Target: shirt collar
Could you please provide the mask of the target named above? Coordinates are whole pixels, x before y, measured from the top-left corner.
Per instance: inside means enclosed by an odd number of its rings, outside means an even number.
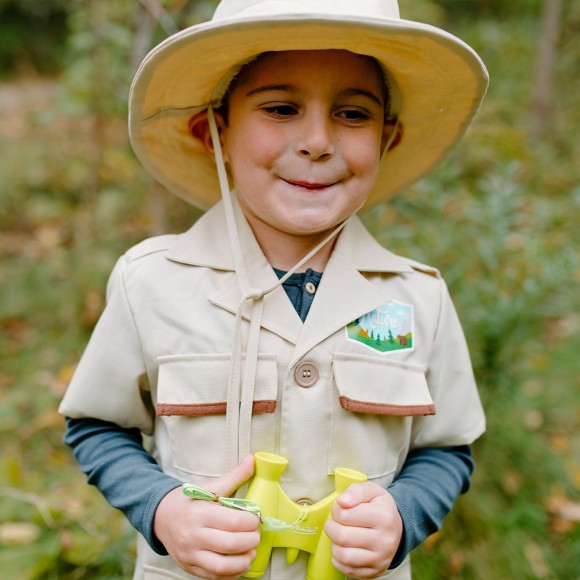
[[[202,266],[220,270],[235,271],[233,258],[226,229],[226,223],[223,205],[220,201],[198,220],[191,229],[179,236],[169,249],[167,256],[169,260],[189,265]],[[360,272],[373,272],[406,273],[413,272],[411,261],[396,255],[382,247],[365,228],[359,218],[354,216],[340,234],[333,250]],[[239,231],[240,242],[245,262],[249,268],[256,259],[264,260],[263,254],[238,204],[234,203],[234,208]]]

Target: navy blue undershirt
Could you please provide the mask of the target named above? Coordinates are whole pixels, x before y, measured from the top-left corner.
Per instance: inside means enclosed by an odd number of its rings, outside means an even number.
[[[322,277],[321,273],[316,272],[311,269],[307,269],[305,273],[294,273],[283,283],[283,287],[301,319],[304,322],[314,299],[316,291]],[[285,271],[274,268],[272,269],[280,280],[286,273]]]
[[[158,505],[164,496],[184,482],[163,473],[154,459],[143,447],[141,432],[137,429],[129,429],[97,419],[78,419],[66,418],[67,428],[64,441],[71,449],[89,483],[96,486],[112,506],[121,510],[157,554],[167,555],[166,549],[155,536],[153,530],[154,516]],[[403,538],[390,568],[396,568],[411,550],[440,528],[445,517],[460,494],[468,490],[474,466],[469,446],[418,449],[410,452],[401,471],[388,489],[395,501],[403,522]],[[322,275],[310,269],[303,273],[292,274],[283,286],[300,317],[304,321],[316,294]],[[276,274],[280,279],[285,272],[275,269]]]

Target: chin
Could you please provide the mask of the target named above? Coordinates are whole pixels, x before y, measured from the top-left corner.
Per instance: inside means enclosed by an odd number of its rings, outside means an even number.
[[[334,221],[324,220],[316,220],[318,221],[304,219],[304,220],[287,225],[286,233],[299,236],[311,236],[323,234],[329,231],[340,224],[346,218]]]

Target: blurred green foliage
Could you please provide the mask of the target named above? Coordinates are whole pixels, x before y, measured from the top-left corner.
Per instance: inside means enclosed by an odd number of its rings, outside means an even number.
[[[578,388],[580,337],[579,291],[580,147],[574,129],[580,121],[577,35],[580,29],[580,5],[566,3],[556,68],[557,103],[548,137],[538,141],[529,131],[541,1],[400,0],[402,15],[447,27],[475,47],[489,67],[492,80],[488,97],[467,137],[440,168],[390,203],[365,214],[364,221],[386,247],[440,268],[451,289],[465,329],[488,418],[488,432],[475,446],[477,469],[471,492],[462,498],[441,531],[413,554],[416,579],[577,578],[580,559],[580,392]],[[134,536],[128,524],[84,480],[61,441],[64,423],[55,410],[102,308],[106,279],[119,253],[147,236],[186,229],[199,213],[167,194],[144,173],[131,152],[126,137],[126,98],[135,63],[135,37],[144,30],[150,45],[163,37],[168,17],[181,27],[209,17],[214,2],[158,1],[164,12],[146,28],[138,2],[44,2],[0,0],[3,32],[26,21],[32,31],[37,22],[60,22],[52,32],[31,40],[28,34],[0,35],[0,64],[10,60],[15,79],[0,86],[0,447],[0,569],[6,578],[125,578],[131,576]],[[54,71],[51,77],[37,77],[43,71]],[[15,66],[14,59],[35,64]]]
[[[0,78],[9,76],[17,73],[22,74],[33,72],[46,74],[58,70],[62,65],[62,49],[66,40],[66,9],[67,3],[63,0],[52,0],[40,2],[33,0],[0,0]]]
[[[512,2],[506,2],[502,0],[438,0],[437,3],[445,8],[453,17],[460,18],[471,18],[483,16],[487,18],[499,19],[513,17],[517,18],[523,15],[533,15],[537,13],[541,4],[541,0],[519,0]]]

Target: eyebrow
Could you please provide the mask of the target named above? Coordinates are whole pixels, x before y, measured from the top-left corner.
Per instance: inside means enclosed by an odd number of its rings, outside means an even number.
[[[380,106],[384,106],[384,102],[372,92],[365,89],[352,88],[345,91],[341,93],[341,95],[348,96],[362,96],[366,97],[370,99]]]
[[[270,85],[260,86],[247,92],[245,96],[250,96],[261,93],[265,92],[278,91],[294,91],[297,89],[293,85],[282,84],[278,85]]]
[[[246,93],[246,96],[251,96],[265,92],[280,91],[288,92],[289,91],[296,91],[297,89],[294,85],[284,84],[278,85],[266,85],[257,87]],[[351,88],[340,93],[341,96],[362,96],[368,98],[380,106],[384,106],[383,101],[372,92],[365,89]]]

